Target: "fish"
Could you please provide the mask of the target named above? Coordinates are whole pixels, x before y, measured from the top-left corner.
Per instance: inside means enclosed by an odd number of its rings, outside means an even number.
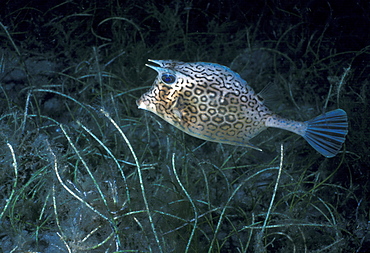
[[[170,60],[149,60],[150,64],[145,65],[157,72],[157,76],[151,88],[136,101],[138,108],[150,111],[177,128],[190,135],[208,141],[248,147],[262,151],[260,148],[250,143],[251,139],[269,127],[283,129],[302,136],[314,149],[327,158],[334,157],[341,149],[348,132],[348,121],[346,112],[341,109],[330,111],[308,121],[296,121],[279,116],[269,109],[260,93],[256,93],[240,75],[229,68],[220,64],[204,62],[185,62]]]

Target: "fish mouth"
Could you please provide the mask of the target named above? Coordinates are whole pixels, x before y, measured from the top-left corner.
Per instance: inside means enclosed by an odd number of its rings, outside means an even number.
[[[147,94],[143,94],[140,98],[136,100],[136,104],[139,110],[140,109],[148,110],[148,108],[149,104],[150,104],[148,100],[146,100],[144,96]]]
[[[136,100],[136,104],[140,110],[141,108],[142,110],[141,105],[142,105],[141,98],[140,98]]]

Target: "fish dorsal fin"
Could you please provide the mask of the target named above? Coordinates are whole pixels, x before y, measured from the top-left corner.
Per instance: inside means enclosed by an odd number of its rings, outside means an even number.
[[[257,95],[259,98],[263,103],[265,105],[270,108],[277,108],[278,106],[281,102],[281,97],[280,95],[281,93],[276,83],[273,82],[266,85]]]

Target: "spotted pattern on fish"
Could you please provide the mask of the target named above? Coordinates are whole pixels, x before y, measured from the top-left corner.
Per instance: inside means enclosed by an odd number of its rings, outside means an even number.
[[[146,65],[157,71],[158,75],[150,90],[141,96],[137,101],[138,107],[152,112],[176,127],[191,135],[205,140],[229,144],[246,146],[260,150],[248,141],[268,127],[275,127],[291,131],[302,136],[318,151],[326,157],[336,156],[344,141],[348,126],[346,113],[339,109],[320,116],[310,121],[301,122],[285,119],[273,113],[264,105],[262,97],[256,93],[239,75],[228,68],[218,64],[201,62],[187,63],[169,60],[148,60],[159,66]]]

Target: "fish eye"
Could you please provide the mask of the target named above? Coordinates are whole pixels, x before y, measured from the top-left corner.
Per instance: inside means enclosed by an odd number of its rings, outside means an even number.
[[[161,78],[164,83],[168,84],[172,84],[174,83],[176,79],[174,75],[168,74],[163,74]]]

